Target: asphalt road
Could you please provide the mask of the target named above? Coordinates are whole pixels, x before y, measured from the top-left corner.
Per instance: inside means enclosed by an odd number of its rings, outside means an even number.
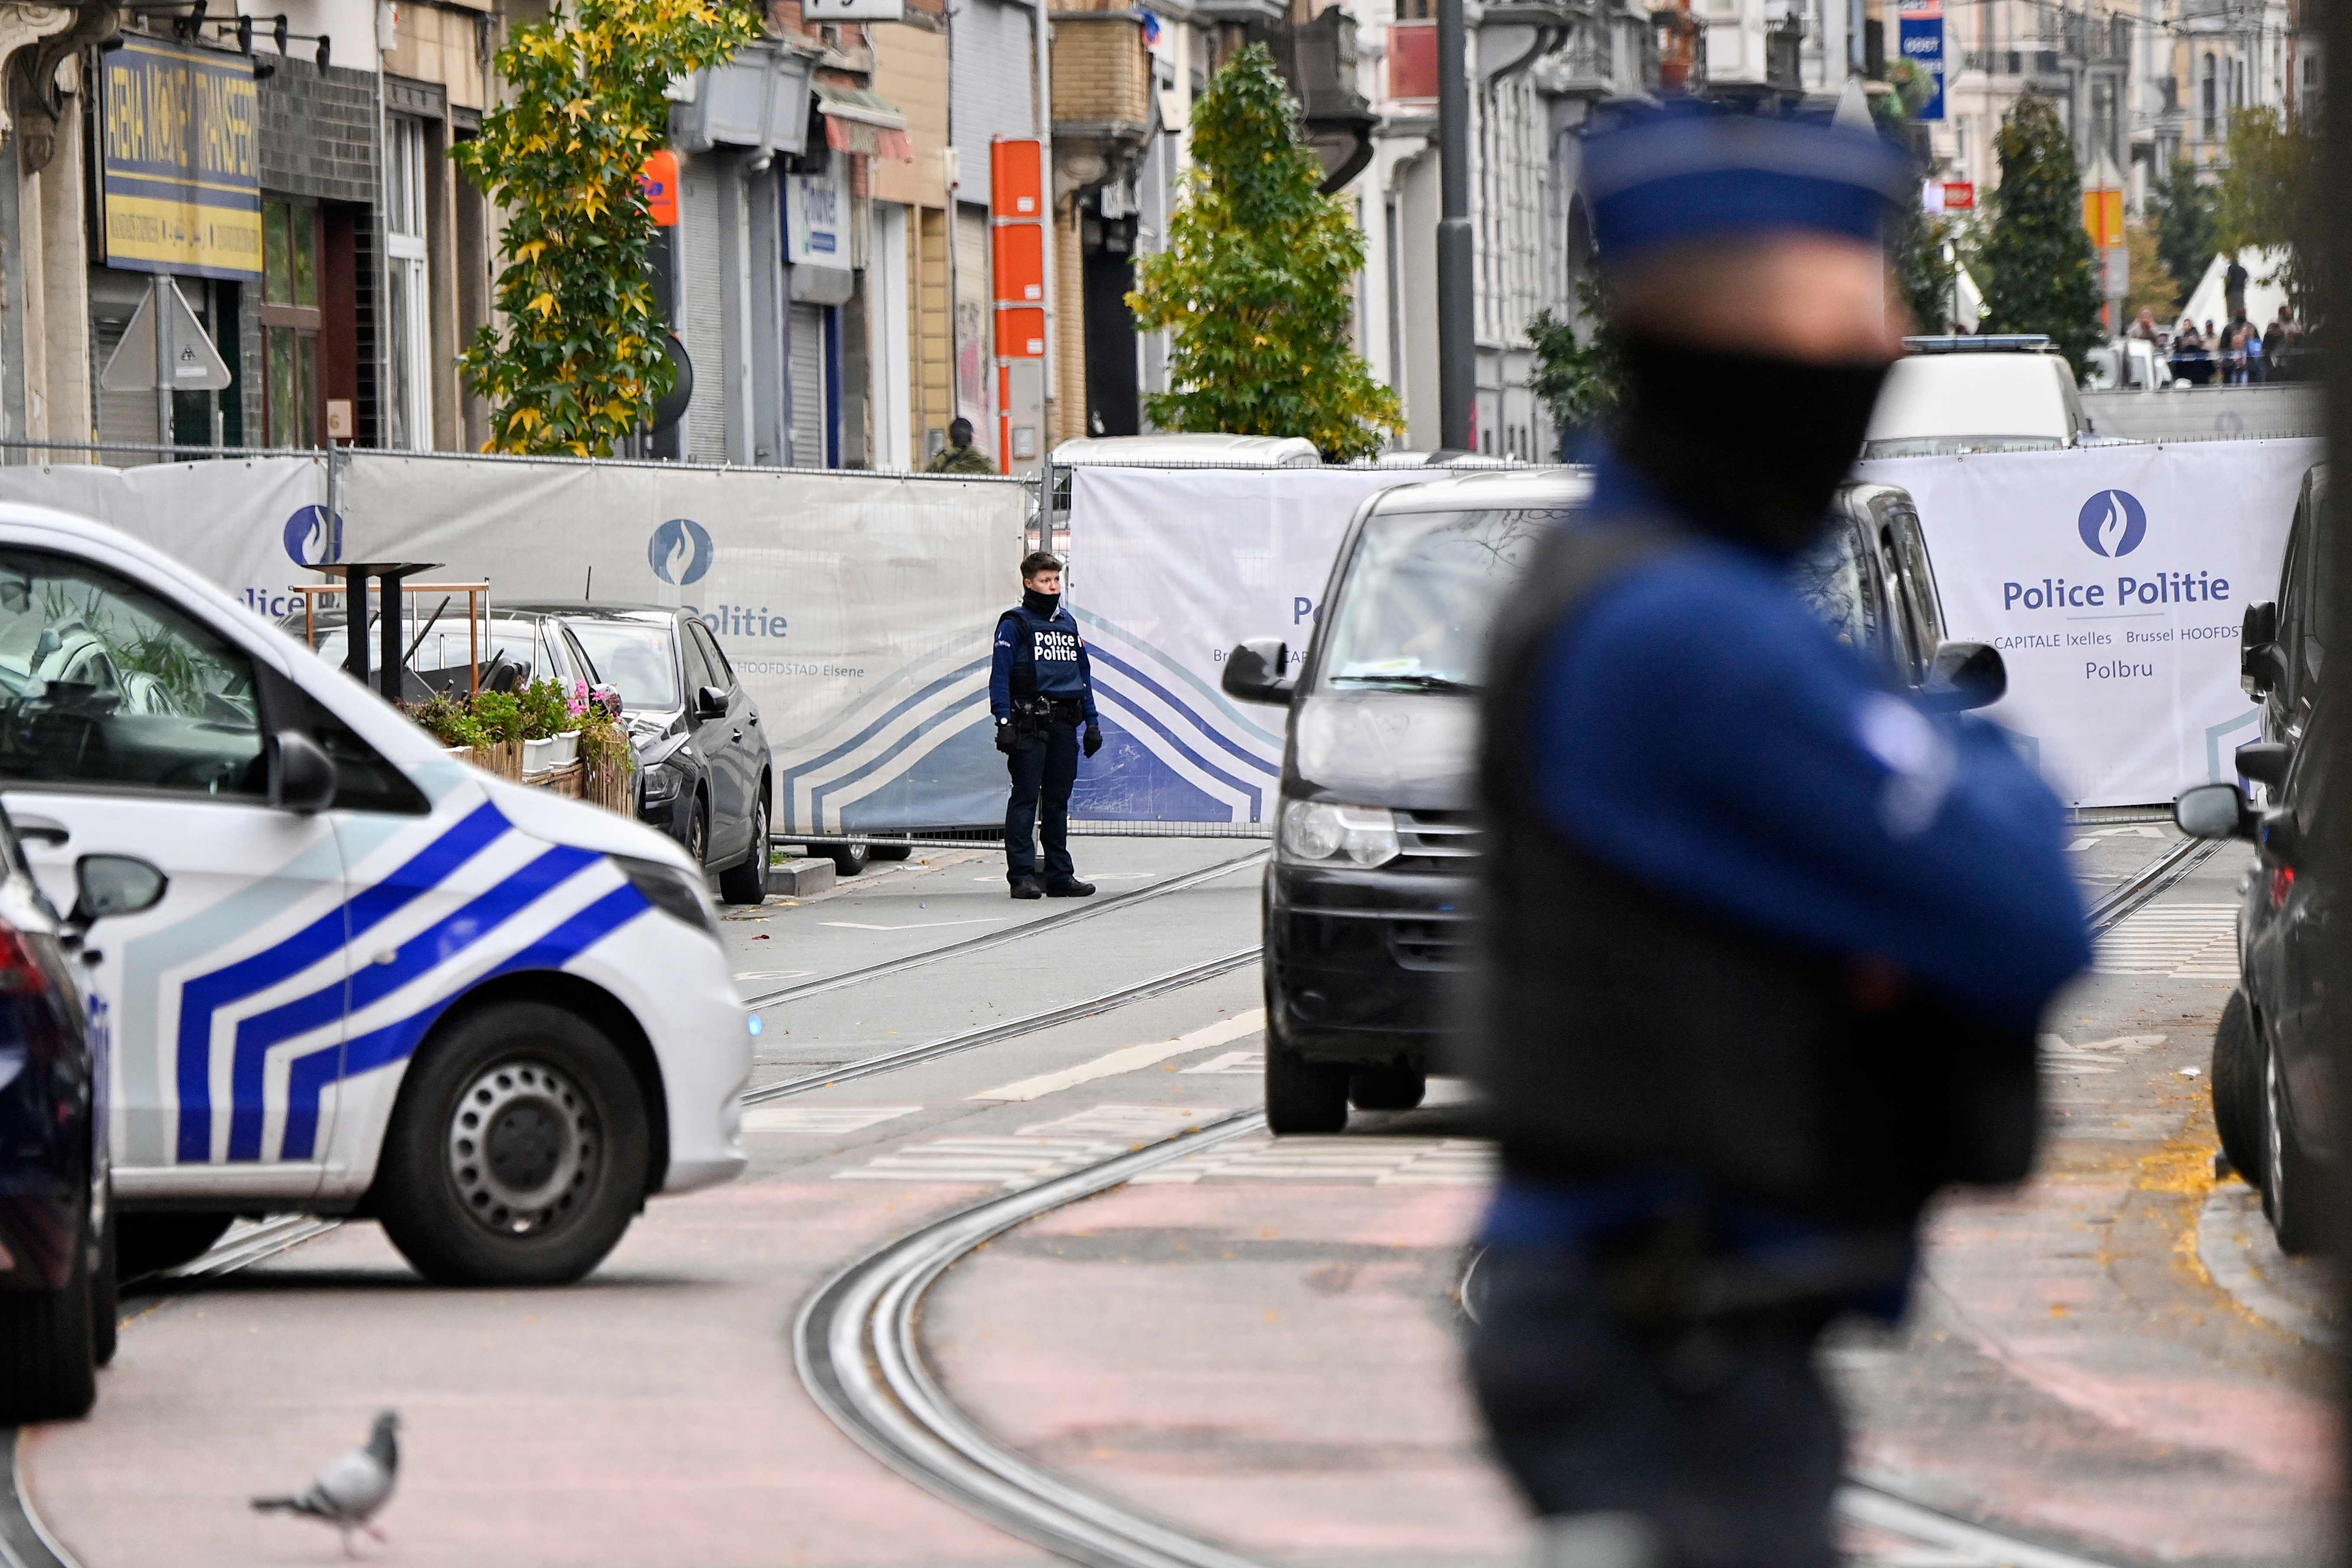
[[[752,1171],[730,1188],[651,1205],[605,1267],[583,1286],[553,1291],[446,1291],[419,1283],[371,1224],[351,1223],[225,1279],[136,1299],[92,1417],[26,1434],[18,1466],[27,1502],[87,1568],[329,1562],[333,1533],[245,1503],[299,1483],[390,1405],[404,1415],[403,1485],[369,1557],[418,1563],[939,1565],[1045,1563],[1044,1553],[908,1484],[852,1444],[808,1401],[786,1342],[798,1306],[842,1266],[940,1215],[1257,1101],[1258,975],[1252,965],[1126,1006],[899,1070],[762,1101],[746,1110]],[[1851,1545],[1878,1568],[2037,1561],[1966,1535],[1966,1525],[2084,1563],[2273,1563],[2297,1561],[2314,1530],[2326,1454],[2325,1291],[2246,1220],[2241,1184],[2214,1182],[2202,1068],[2227,981],[2226,909],[2242,857],[2226,849],[2123,929],[2055,1015],[2047,1056],[2053,1137],[2043,1174],[2021,1192],[1943,1206],[1912,1320],[1898,1335],[1846,1335],[1832,1356],[1854,1412],[1856,1471],[1957,1522],[1943,1533],[1857,1517]],[[1461,1269],[1489,1171],[1485,1149],[1462,1135],[1458,1092],[1441,1083],[1419,1112],[1361,1117],[1339,1139],[1242,1139],[1021,1226],[958,1263],[923,1305],[921,1342],[948,1396],[1017,1450],[1095,1489],[1271,1564],[1502,1564],[1526,1549],[1518,1506],[1484,1456],[1455,1375]],[[1011,942],[767,1005],[756,1086],[1062,1005],[1244,948],[1255,941],[1257,868],[1243,868]],[[747,995],[773,993],[1069,913],[1071,902],[1011,903],[993,857],[960,850],[873,871],[828,895],[730,916],[724,930]],[[1247,843],[1135,840],[1083,844],[1080,868],[1112,895],[1245,855]],[[2086,883],[2114,883],[2173,842],[2168,830],[2103,824],[2077,840]]]

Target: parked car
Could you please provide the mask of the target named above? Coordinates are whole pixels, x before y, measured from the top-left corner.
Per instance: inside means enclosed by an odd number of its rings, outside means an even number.
[[[555,679],[570,692],[583,683],[593,689],[603,684],[593,661],[556,615],[499,606],[471,624],[461,602],[451,615],[435,616],[435,606],[419,600],[408,605],[401,634],[408,678],[403,688],[419,701],[436,692],[462,691],[478,673],[485,689],[513,689],[543,679]],[[345,613],[337,610],[315,613],[307,625],[313,647],[326,662],[340,668],[349,653]],[[297,612],[279,620],[279,627],[299,639],[306,634],[305,616]],[[368,649],[373,666],[378,649],[373,643]]]
[[[720,895],[730,904],[758,904],[766,897],[770,854],[773,769],[759,710],[706,624],[691,609],[646,605],[540,604],[514,607],[552,616],[567,628],[619,697],[638,761],[637,816],[677,841],[698,864],[718,872]]]
[[[1586,503],[1591,480],[1579,469],[1488,472],[1385,490],[1363,502],[1341,542],[1316,628],[1301,659],[1275,638],[1245,643],[1228,655],[1221,684],[1229,697],[1289,707],[1272,861],[1262,887],[1266,1009],[1265,1103],[1270,1126],[1283,1133],[1339,1131],[1349,1108],[1395,1110],[1418,1105],[1440,1055],[1450,985],[1465,963],[1477,831],[1472,820],[1475,700],[1491,615],[1539,538]],[[1839,495],[1833,529],[1796,570],[1797,585],[1815,611],[1886,669],[1889,683],[1919,690],[1946,709],[1980,706],[1999,697],[2005,682],[1999,654],[1982,645],[1945,641],[1936,586],[1907,492],[1886,485],[1847,485]]]
[[[737,1095],[750,1070],[750,1030],[700,870],[660,835],[615,813],[490,776],[445,755],[429,734],[184,564],[100,523],[59,511],[0,505],[0,578],[30,591],[0,596],[0,664],[68,616],[100,638],[118,669],[149,672],[172,697],[172,712],[138,712],[80,683],[0,679],[0,788],[33,877],[53,903],[101,913],[89,868],[124,857],[161,870],[152,905],[116,915],[74,965],[101,1037],[121,1252],[160,1268],[201,1252],[235,1215],[260,1211],[372,1215],[425,1276],[444,1282],[541,1283],[578,1279],[614,1247],[646,1198],[728,1180],[744,1167]]]
[[[2093,433],[2066,358],[2040,334],[1992,335],[1905,338],[1906,353],[1892,365],[1867,428],[1862,454],[1865,459],[1976,452],[2055,449],[2082,445]]]
[[[2210,784],[2185,792],[2175,804],[2176,821],[2192,837],[2245,839],[2256,846],[2257,861],[2242,886],[2238,928],[2240,983],[2225,1005],[2213,1044],[2210,1093],[2224,1156],[2263,1195],[2264,1211],[2283,1252],[2305,1255],[2323,1246],[2326,1228],[2322,1195],[2332,1189],[2338,1152],[2331,1120],[2330,1035],[2324,1022],[2326,944],[2341,937],[2333,928],[2337,894],[2316,851],[2325,837],[2343,832],[2342,784],[2327,777],[2330,746],[2311,741],[2347,719],[2341,700],[2323,694],[2299,744],[2269,740],[2239,748],[2235,761],[2241,776],[2269,786],[2276,804],[2257,807],[2237,784]]]
[[[2275,599],[2249,605],[2241,626],[2242,688],[2261,708],[2263,740],[2293,743],[2300,740],[2307,724],[2327,636],[2328,584],[2332,554],[2331,531],[2324,526],[2328,476],[2324,463],[2306,472],[2291,525]]]
[[[96,1397],[95,1369],[110,1362],[115,1349],[118,1263],[105,1119],[99,1113],[105,1030],[96,1028],[67,958],[96,920],[136,913],[162,898],[165,879],[145,861],[102,854],[81,857],[75,867],[79,895],[71,916],[61,921],[37,885],[13,826],[0,811],[0,1426],[76,1417],[87,1412]]]

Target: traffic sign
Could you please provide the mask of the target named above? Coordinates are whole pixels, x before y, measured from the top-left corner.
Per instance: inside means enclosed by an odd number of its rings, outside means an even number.
[[[119,344],[100,374],[101,390],[119,393],[166,390],[180,392],[221,391],[231,385],[230,371],[212,342],[203,324],[170,277],[158,274],[154,288],[141,299]],[[158,299],[163,300],[163,331],[158,334],[153,310]],[[165,373],[157,372],[159,339]]]
[[[1943,183],[1943,198],[1946,210],[1968,210],[1976,207],[1976,187],[1972,182],[1961,181],[1948,181]]]

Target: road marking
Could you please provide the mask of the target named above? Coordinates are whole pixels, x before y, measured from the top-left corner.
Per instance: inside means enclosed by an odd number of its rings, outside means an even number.
[[[1263,1136],[1232,1142],[1136,1176],[1137,1183],[1193,1183],[1202,1181],[1294,1181],[1363,1183],[1377,1185],[1484,1185],[1492,1183],[1496,1170],[1493,1146],[1483,1140],[1371,1137],[1289,1137],[1276,1139]]]
[[[736,973],[733,977],[739,980],[771,978],[784,978],[806,975],[815,972],[801,969],[786,969],[782,970],[764,970]]]
[[[2039,1042],[2042,1064],[2071,1074],[2111,1074],[2118,1070],[2109,1063],[2115,1052],[2136,1053],[2163,1043],[2168,1037],[2163,1034],[2126,1036],[2077,1045],[2071,1044],[2055,1033],[2040,1036]]]
[[[742,1127],[746,1132],[793,1132],[835,1135],[852,1133],[923,1109],[915,1105],[878,1106],[751,1106],[742,1113]]]
[[[887,924],[835,921],[817,922],[829,927],[873,931],[898,931],[981,923],[997,923],[1012,917],[1001,916],[897,924]]]
[[[2239,976],[2236,948],[2237,904],[2160,904],[2143,909],[2120,922],[2097,941],[2095,973],[2183,978],[2236,980]]]
[[[932,1140],[895,1149],[861,1166],[836,1173],[835,1179],[1001,1184],[1010,1187],[1077,1169],[1167,1136],[1219,1110],[1173,1106],[1107,1104],[1022,1128],[1012,1135],[975,1135]]]
[[[2066,847],[2070,853],[2085,851],[2103,840],[2118,837],[2139,837],[2161,841],[2167,836],[2158,828],[2150,826],[2131,826],[2101,829],[2089,832],[2077,838]]]
[[[1260,1031],[1265,1027],[1265,1010],[1258,1007],[1197,1030],[1169,1039],[1126,1047],[1071,1068],[1033,1077],[968,1096],[974,1100],[1026,1101],[1095,1079],[1135,1070],[1188,1052],[1228,1043]]]
[[[1218,1075],[1259,1076],[1265,1071],[1265,1053],[1262,1049],[1227,1052],[1200,1064],[1181,1069],[1185,1075]]]

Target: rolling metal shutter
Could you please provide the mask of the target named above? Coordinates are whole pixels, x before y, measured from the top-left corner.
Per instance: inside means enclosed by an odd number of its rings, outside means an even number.
[[[991,201],[990,145],[993,136],[1024,137],[1035,134],[1034,109],[1034,13],[1030,8],[999,0],[969,0],[950,13],[950,122],[952,145],[958,150],[958,198],[985,205]]]
[[[825,307],[794,302],[790,308],[789,334],[789,373],[791,401],[791,466],[801,468],[823,467],[826,463],[824,336]]]

